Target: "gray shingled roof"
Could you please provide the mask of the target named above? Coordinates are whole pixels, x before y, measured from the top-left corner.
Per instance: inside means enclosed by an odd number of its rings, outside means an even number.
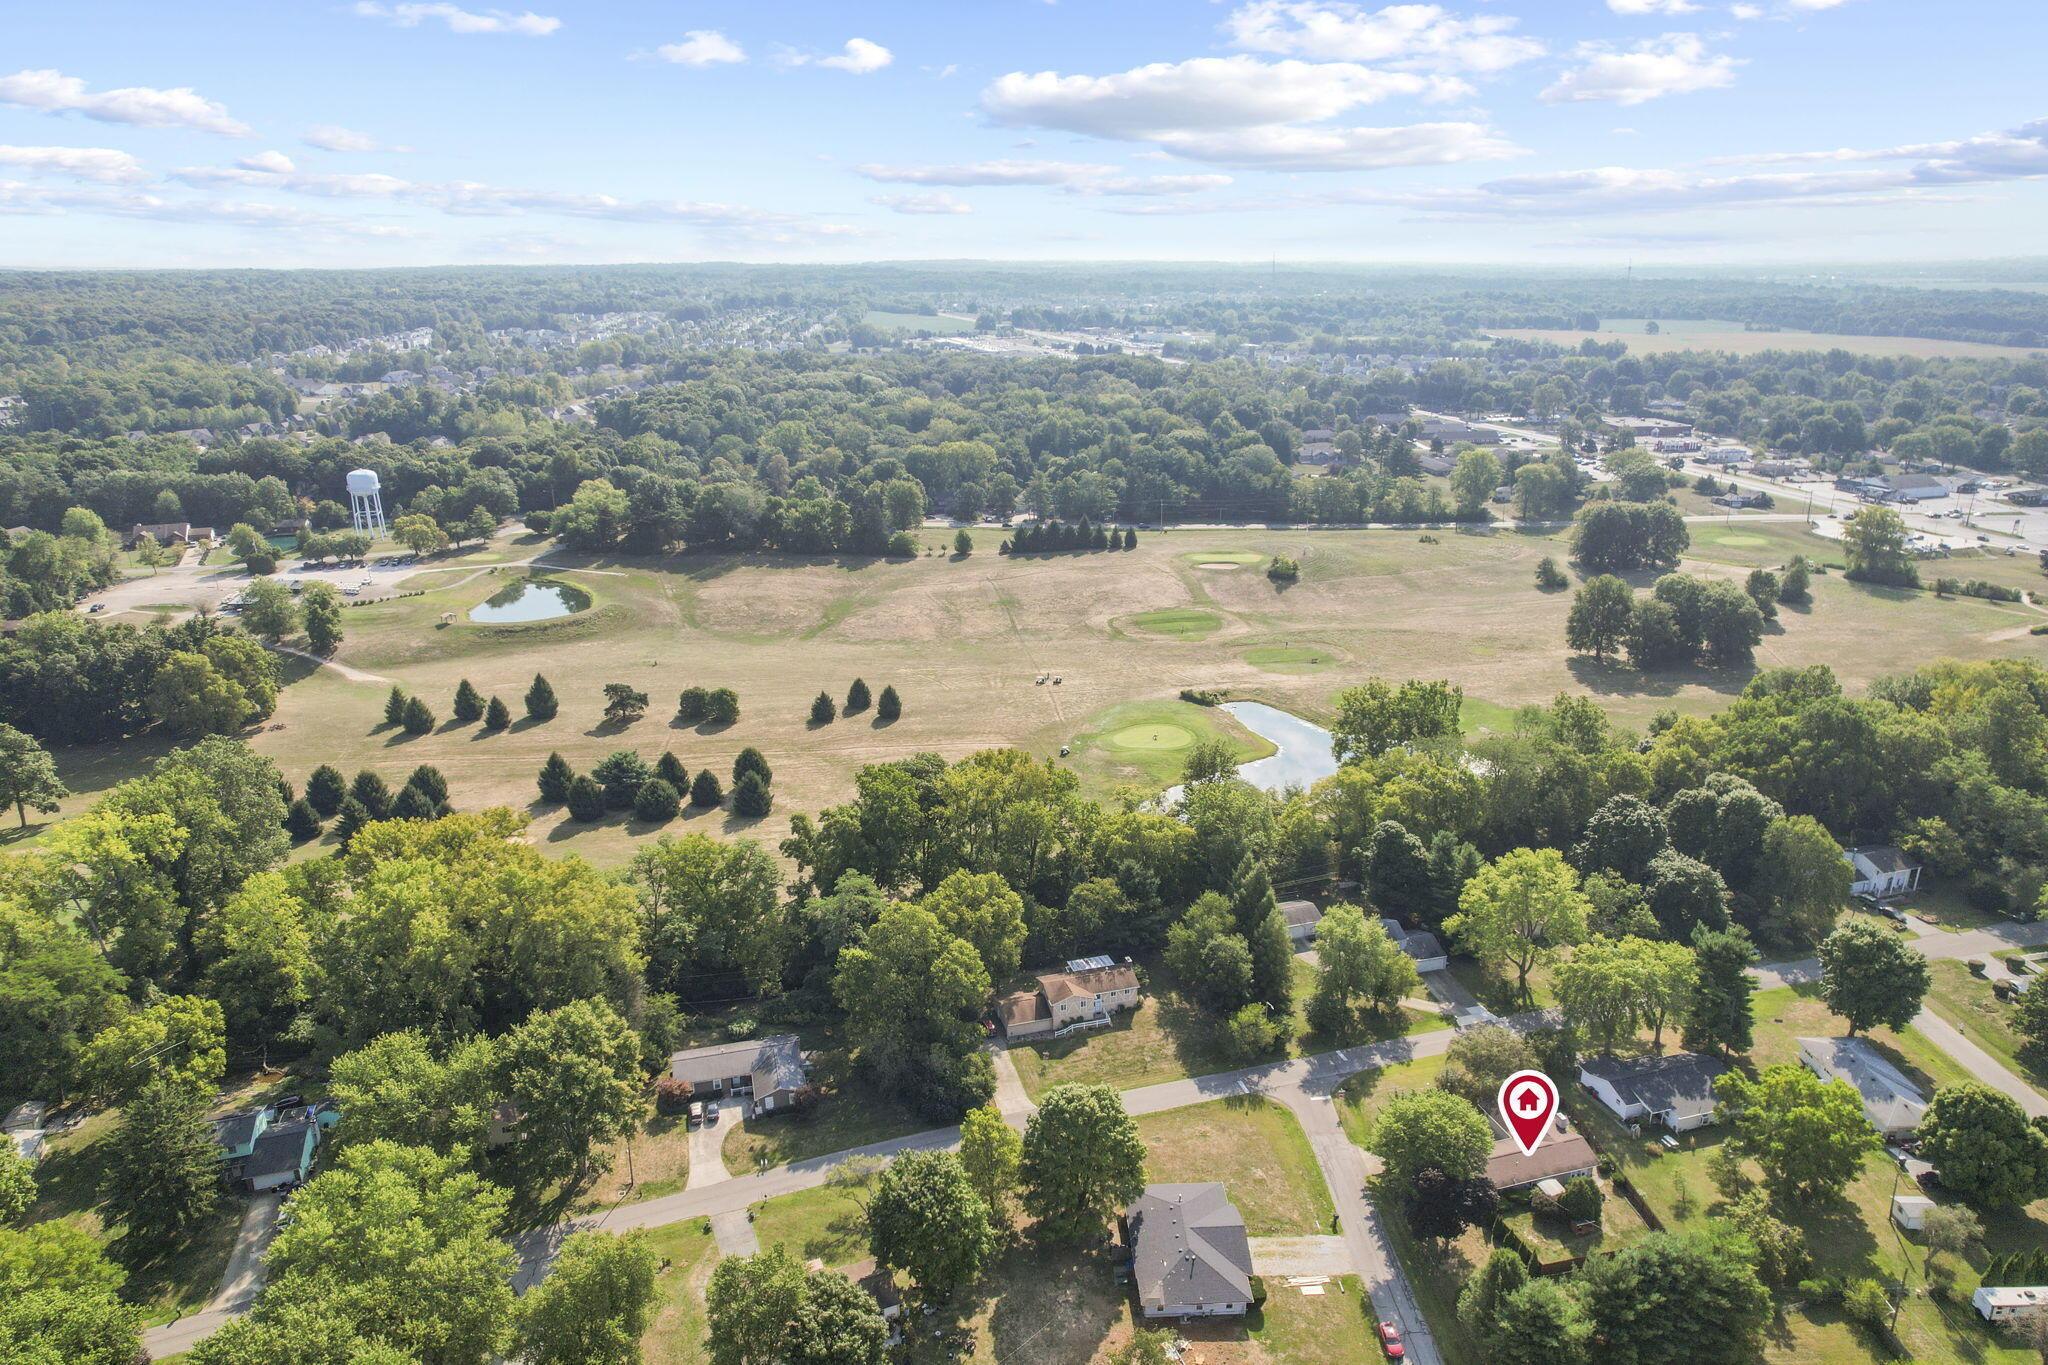
[[[1688,1052],[1677,1052],[1655,1056],[1586,1058],[1581,1065],[1582,1072],[1608,1082],[1624,1102],[1644,1104],[1653,1115],[1667,1112],[1681,1119],[1714,1110],[1713,1080],[1729,1068],[1719,1060]]]
[[[745,1072],[752,1077],[755,1090],[762,1093],[797,1089],[808,1081],[797,1034],[786,1034],[677,1052],[671,1056],[670,1074],[676,1079],[698,1083],[722,1081]]]
[[[1151,1185],[1127,1212],[1133,1251],[1133,1271],[1141,1303],[1148,1308],[1251,1302],[1252,1261],[1245,1224],[1220,1183]]]

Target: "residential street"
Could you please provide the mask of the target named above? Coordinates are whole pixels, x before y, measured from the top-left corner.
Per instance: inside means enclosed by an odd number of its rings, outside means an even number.
[[[1440,1365],[1440,1358],[1379,1217],[1365,1193],[1366,1155],[1344,1136],[1331,1095],[1353,1073],[1444,1053],[1456,1031],[1443,1030],[1200,1077],[1165,1082],[1122,1092],[1127,1109],[1135,1115],[1161,1112],[1230,1096],[1257,1093],[1287,1106],[1301,1122],[1335,1202],[1351,1263],[1358,1267],[1379,1316],[1399,1323],[1417,1365]],[[960,1140],[958,1127],[931,1130],[705,1185],[694,1178],[689,1189],[526,1233],[513,1241],[521,1262],[514,1284],[523,1291],[544,1276],[564,1238],[590,1227],[622,1232],[711,1216],[722,1237],[744,1244],[744,1210],[759,1201],[823,1185],[838,1166],[853,1158],[952,1147]],[[1914,1024],[1972,1075],[2016,1098],[2032,1114],[2048,1113],[2048,1103],[2020,1078],[1935,1015],[1923,1009]],[[2048,923],[2004,925],[1955,933],[1935,932],[1916,938],[1913,945],[1932,959],[1966,959],[2008,948],[2048,945]],[[203,1312],[145,1333],[145,1346],[158,1357],[190,1349],[254,1297],[253,1276],[244,1276],[235,1299],[224,1294]],[[998,1105],[1010,1123],[1022,1125],[1033,1108],[1009,1056],[997,1049]],[[1755,973],[1764,988],[1818,980],[1820,964],[1811,958],[1761,965]],[[1506,1021],[1518,1027],[1531,1027],[1541,1016],[1532,1013]],[[693,1177],[698,1143],[693,1133]]]

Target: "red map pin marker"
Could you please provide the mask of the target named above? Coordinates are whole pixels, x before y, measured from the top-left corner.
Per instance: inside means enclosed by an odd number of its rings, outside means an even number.
[[[1513,1073],[1502,1082],[1497,1095],[1497,1107],[1501,1119],[1524,1156],[1531,1156],[1548,1134],[1559,1107],[1559,1092],[1554,1082],[1541,1071],[1524,1070]]]

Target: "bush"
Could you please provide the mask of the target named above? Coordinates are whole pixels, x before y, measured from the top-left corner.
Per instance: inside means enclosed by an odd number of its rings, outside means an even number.
[[[1292,582],[1298,580],[1300,573],[1299,563],[1291,558],[1275,555],[1266,571],[1269,579],[1279,582]]]
[[[1849,1283],[1842,1293],[1842,1310],[1845,1317],[1875,1334],[1886,1335],[1893,1308],[1891,1301],[1883,1285],[1875,1279],[1865,1277]]]
[[[954,548],[957,555],[965,557],[971,554],[974,546],[973,538],[966,528],[958,530],[954,539]]]
[[[816,697],[811,705],[809,715],[809,723],[814,726],[829,724],[837,718],[837,709],[831,697],[822,690]]]
[[[580,822],[593,822],[602,818],[607,808],[603,789],[590,776],[577,776],[570,785],[566,797],[568,809],[572,818]]]
[[[665,780],[655,777],[643,783],[634,797],[633,810],[636,819],[651,823],[661,823],[674,819],[680,809],[680,798],[675,788]]]
[[[907,531],[899,531],[889,538],[886,548],[886,555],[891,558],[915,558],[918,552],[916,541]]]
[[[1587,1176],[1578,1176],[1567,1182],[1557,1203],[1560,1211],[1575,1223],[1593,1223],[1599,1221],[1604,1200],[1603,1194],[1595,1181]]]
[[[671,1076],[663,1076],[655,1082],[655,1105],[658,1113],[671,1116],[686,1113],[693,1099],[693,1086],[691,1082],[679,1080]]]
[[[1544,591],[1556,591],[1569,587],[1569,580],[1553,556],[1544,556],[1535,568],[1535,584],[1538,589]]]
[[[1223,704],[1224,696],[1221,692],[1205,689],[1184,688],[1179,692],[1179,699],[1192,704],[1207,707],[1213,707]]]

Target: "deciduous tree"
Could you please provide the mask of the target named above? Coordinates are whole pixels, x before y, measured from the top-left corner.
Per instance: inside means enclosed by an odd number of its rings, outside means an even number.
[[[641,1232],[613,1235],[596,1230],[574,1233],[562,1245],[546,1277],[519,1302],[515,1357],[529,1365],[637,1365],[641,1359],[640,1342],[651,1321],[657,1296],[658,1260]]]
[[[2018,1208],[2048,1194],[2048,1132],[2030,1123],[2024,1110],[2010,1097],[1973,1081],[1939,1088],[1918,1129],[1921,1156],[1939,1169],[1942,1187],[1986,1208]]]
[[[1020,1171],[1024,1186],[1023,1207],[1038,1220],[1041,1231],[1055,1241],[1078,1241],[1099,1235],[1105,1221],[1143,1192],[1145,1149],[1135,1124],[1116,1092],[1106,1086],[1061,1084],[1046,1091],[1024,1134]]]
[[[1928,961],[1899,935],[1869,919],[1850,919],[1819,944],[1818,955],[1823,968],[1821,992],[1830,1010],[1847,1020],[1851,1037],[1876,1025],[1902,1029],[1918,1012],[1932,981]]]
[[[1490,1125],[1477,1108],[1460,1096],[1435,1088],[1393,1094],[1382,1106],[1365,1145],[1384,1162],[1384,1178],[1392,1189],[1406,1189],[1420,1170],[1431,1166],[1453,1180],[1475,1179],[1483,1174],[1493,1141]]]
[[[1772,1190],[1782,1197],[1802,1199],[1839,1193],[1860,1169],[1864,1155],[1878,1146],[1878,1138],[1865,1119],[1859,1094],[1843,1081],[1823,1081],[1798,1063],[1766,1067],[1754,1081],[1734,1071],[1716,1078],[1714,1090],[1735,1133],[1728,1141],[1732,1150],[1757,1162]]]
[[[975,1278],[997,1245],[989,1207],[974,1187],[959,1157],[949,1151],[910,1152],[892,1161],[882,1174],[867,1210],[871,1250],[879,1267],[903,1270],[925,1295],[943,1301]]]
[[[1556,850],[1523,848],[1511,851],[1486,866],[1466,883],[1460,898],[1459,913],[1445,921],[1445,928],[1469,951],[1493,967],[1513,967],[1519,995],[1528,999],[1528,973],[1539,963],[1552,959],[1559,948],[1579,941],[1585,935],[1590,905],[1579,889],[1578,876]]]
[[[10,804],[16,808],[20,828],[26,828],[26,811],[32,807],[40,813],[55,813],[59,808],[58,802],[70,793],[59,777],[51,756],[33,738],[9,725],[0,724],[0,809]]]

